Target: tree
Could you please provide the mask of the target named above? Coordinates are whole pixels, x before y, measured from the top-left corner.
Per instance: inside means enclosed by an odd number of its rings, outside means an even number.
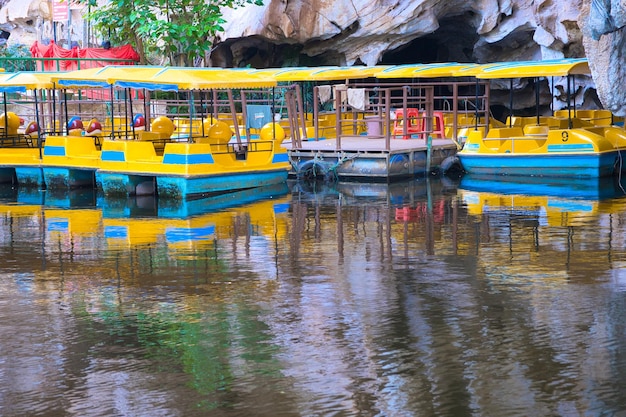
[[[225,22],[221,9],[242,7],[248,4],[263,5],[262,0],[111,0],[103,5],[99,5],[97,0],[82,0],[90,6],[86,16],[92,23],[95,30],[114,44],[130,43],[137,49],[142,64],[148,63],[147,55],[156,54],[169,59],[170,64],[190,66],[199,58],[203,58],[211,48],[213,39],[216,33],[222,31]]]

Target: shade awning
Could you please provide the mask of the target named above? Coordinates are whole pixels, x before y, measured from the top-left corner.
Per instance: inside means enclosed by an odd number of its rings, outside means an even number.
[[[164,68],[157,66],[134,66],[122,65],[116,66],[109,66],[72,71],[64,73],[55,73],[51,79],[56,82],[59,87],[68,88],[109,88],[111,84],[109,80],[112,78],[119,77],[126,75],[131,75],[143,78],[147,78],[152,76]]]
[[[320,66],[318,67],[293,67],[273,68],[252,70],[251,73],[272,77],[277,81],[281,82],[330,81],[338,81],[354,79],[361,79],[370,78],[386,68],[386,66]]]
[[[474,67],[478,64],[466,63],[460,63],[452,62],[450,63],[414,64],[400,65],[390,67],[377,74],[376,73],[376,78],[386,78],[384,79],[395,78],[401,79],[408,78],[432,78],[457,77],[460,70]]]
[[[51,89],[55,88],[55,83],[50,79],[53,73],[47,72],[38,72],[22,71],[24,72],[8,73],[0,73],[0,92],[6,93],[23,92],[28,90],[45,89]]]
[[[268,88],[278,85],[273,78],[262,75],[255,75],[244,69],[203,68],[166,67],[149,77],[137,76],[133,74],[123,74],[119,76],[110,78],[109,82],[119,87],[130,88],[168,91],[187,90],[237,89],[260,88]]]
[[[591,75],[587,59],[561,59],[559,60],[529,61],[520,61],[501,63],[486,64],[476,72],[475,76],[482,79],[543,77],[556,76],[579,75]]]

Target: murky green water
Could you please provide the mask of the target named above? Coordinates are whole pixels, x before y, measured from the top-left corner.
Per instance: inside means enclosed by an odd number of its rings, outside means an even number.
[[[495,183],[480,179],[446,180],[434,178],[390,185],[340,184],[334,187],[292,185],[237,194],[181,205],[158,203],[151,199],[108,202],[88,192],[59,196],[3,190],[0,211],[0,416],[535,416],[626,415],[626,248],[626,196],[611,180],[598,183],[533,184]]]

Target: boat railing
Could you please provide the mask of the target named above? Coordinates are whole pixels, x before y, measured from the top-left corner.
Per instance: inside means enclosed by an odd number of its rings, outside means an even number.
[[[328,118],[328,113],[322,113],[319,107],[313,106],[313,126],[314,136],[311,140],[323,139],[333,135],[337,142],[336,149],[341,149],[341,137],[362,137],[366,139],[383,138],[386,143],[386,149],[390,149],[391,141],[398,139],[425,139],[429,137],[458,139],[460,135],[466,135],[465,131],[471,128],[488,131],[490,115],[487,106],[489,94],[488,84],[484,82],[467,81],[459,82],[420,82],[398,83],[372,83],[354,82],[343,85],[341,89],[330,89],[334,95],[332,117]],[[317,86],[313,88],[314,103],[318,103],[323,86]]]
[[[30,135],[23,134],[9,135],[4,135],[1,131],[5,129],[0,129],[0,148],[8,147],[13,148],[30,148],[37,147],[37,137]]]

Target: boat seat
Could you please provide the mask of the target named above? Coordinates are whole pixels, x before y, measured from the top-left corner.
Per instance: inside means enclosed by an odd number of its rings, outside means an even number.
[[[549,126],[545,125],[526,125],[523,129],[525,135],[528,136],[547,136],[549,131]]]
[[[501,128],[493,128],[488,131],[487,138],[494,139],[507,139],[513,137],[523,136],[523,132],[521,127],[505,127]]]

